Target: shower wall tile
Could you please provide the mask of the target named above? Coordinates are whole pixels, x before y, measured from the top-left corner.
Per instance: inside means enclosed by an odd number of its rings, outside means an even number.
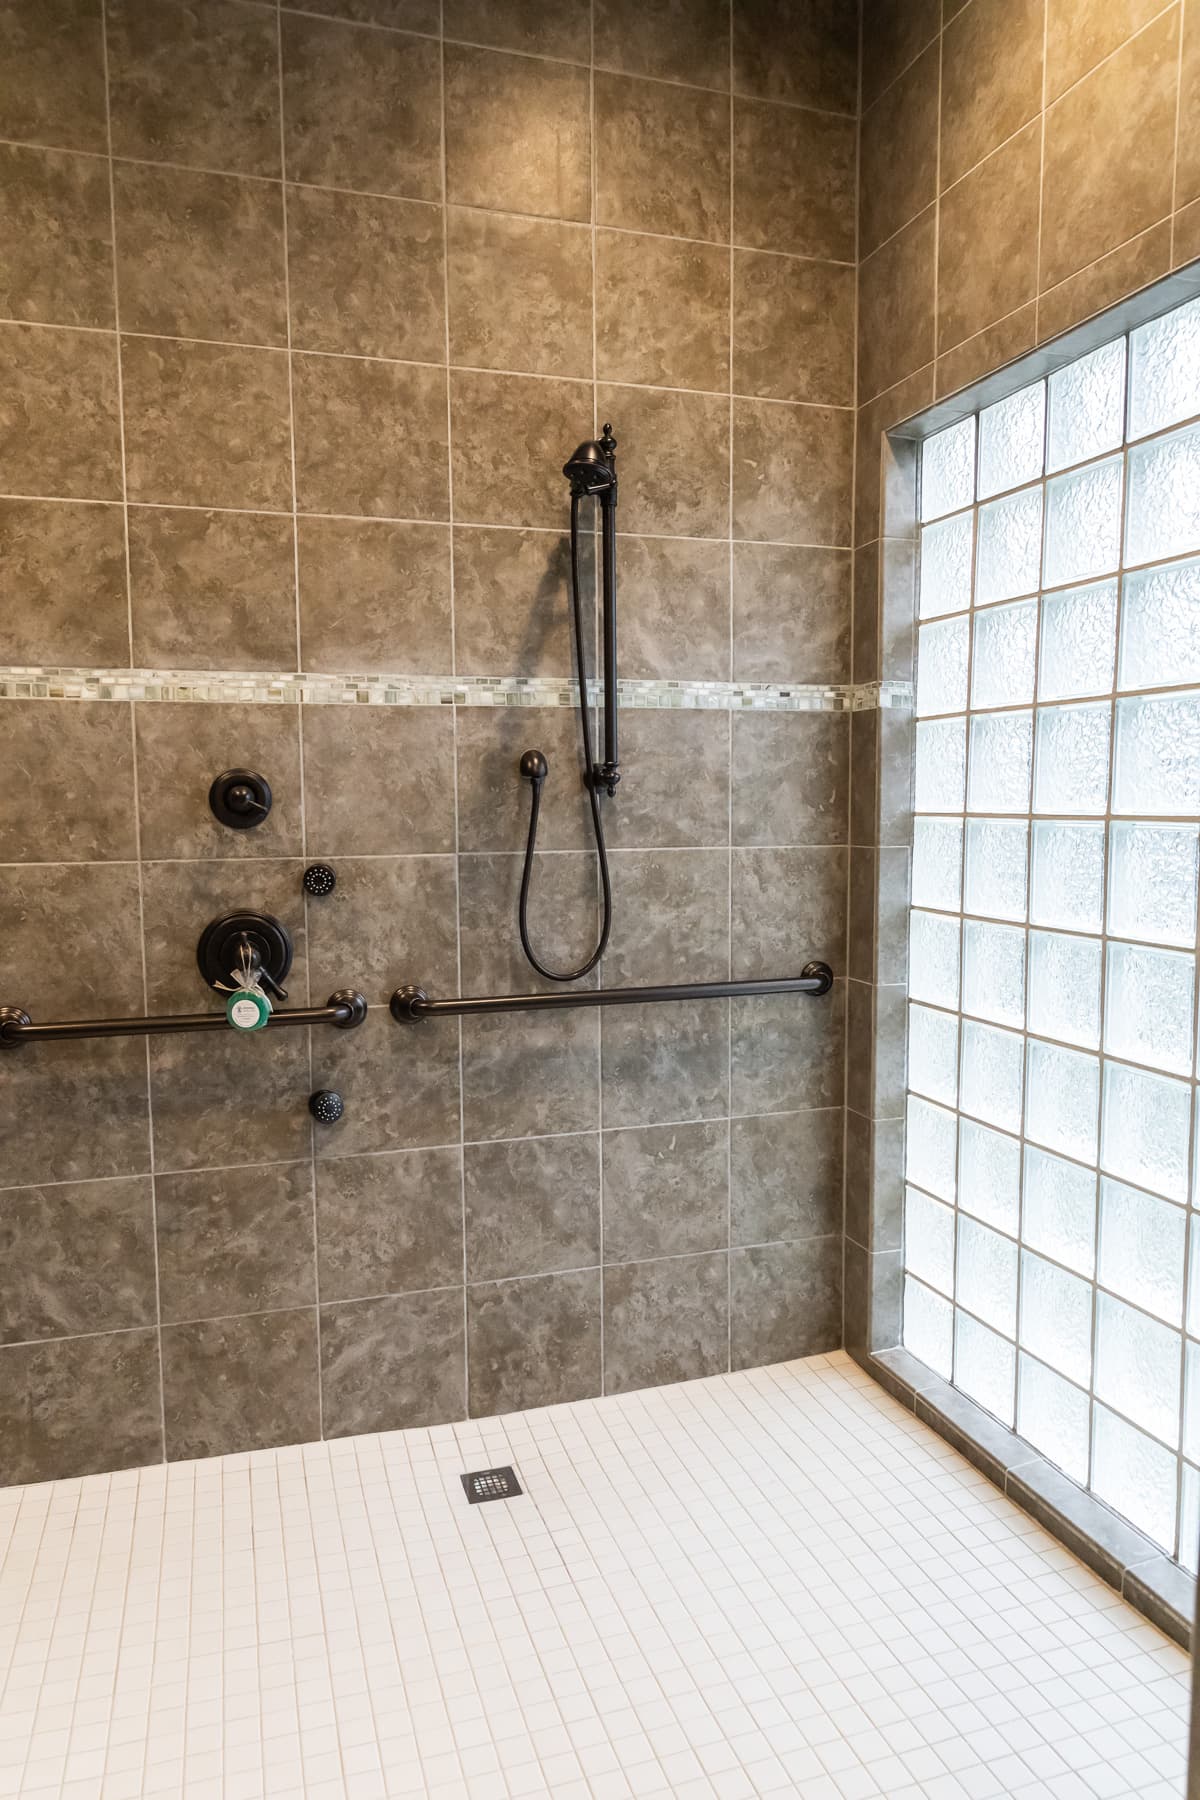
[[[859,381],[862,397],[869,398],[933,360],[934,344],[937,237],[937,209],[932,206],[859,266]]]
[[[1053,336],[1107,308],[1127,294],[1170,272],[1175,221],[1165,218],[1145,232],[1124,243],[1054,287],[1045,290],[1039,298],[1036,317],[1036,337]]]
[[[431,204],[292,186],[287,189],[287,253],[293,344],[297,349],[427,362],[442,361],[445,347],[443,209]]]
[[[729,1124],[725,1120],[708,1123],[672,1124],[604,1132],[603,1139],[603,1256],[608,1264],[722,1249],[728,1246],[730,1193]]]
[[[458,764],[458,847],[461,853],[496,852],[511,855],[524,850],[530,802],[528,784],[519,777],[518,765],[526,749],[541,749],[550,769],[543,788],[538,839],[542,851],[592,851],[588,802],[579,764],[580,733],[576,709],[539,707],[508,712],[495,708],[463,709],[457,720],[456,741]],[[560,630],[565,637],[565,621],[560,619]]]
[[[445,55],[446,198],[450,203],[584,221],[591,219],[591,156],[588,71],[566,64],[448,44]]]
[[[642,1004],[604,1010],[601,1019],[601,1055],[605,1126],[613,1127],[709,1119],[727,1116],[730,1110],[730,1059],[729,1000],[688,1000],[661,1006]]]
[[[731,1123],[730,1187],[732,1202],[730,1225],[734,1245],[761,1244],[776,1240],[800,1240],[840,1233],[843,1115],[840,1105],[807,1111],[734,1119]]]
[[[853,119],[739,98],[734,102],[733,151],[734,240],[742,246],[852,263],[855,253],[855,158],[857,127]]]
[[[614,905],[613,934],[604,960],[605,984],[621,986],[691,981],[710,981],[728,978],[730,929],[728,849],[687,849],[614,852],[611,858]]]
[[[599,380],[721,392],[729,388],[730,318],[730,258],[727,250],[719,246],[602,230],[596,237],[596,355]]]
[[[730,1049],[731,1109],[734,1116],[803,1110],[807,1108],[841,1106],[843,1095],[845,1015],[845,984],[836,979],[828,998],[799,1005],[788,996],[732,1000]]]
[[[938,88],[940,73],[939,44],[931,43],[864,113],[861,126],[859,246],[861,258],[869,256],[936,199],[938,183]]]
[[[580,438],[581,424],[586,431],[592,398],[590,383],[454,370],[450,377],[450,420],[455,517],[461,521],[562,529],[565,493],[560,464]]]
[[[0,19],[0,136],[102,154],[106,148],[106,103],[104,69],[103,11],[100,0],[11,0]]]
[[[729,836],[730,716],[723,712],[660,712],[648,709],[631,711],[622,723],[620,743],[622,757],[637,774],[622,782],[607,817],[606,840],[614,850],[724,846]]]
[[[606,1267],[603,1274],[604,1341],[604,1392],[619,1393],[646,1386],[696,1379],[726,1370],[729,1364],[729,1273],[726,1253],[698,1256],[673,1256],[665,1260],[638,1262]]]
[[[124,705],[55,709],[42,702],[13,702],[0,709],[0,765],[7,774],[0,796],[0,864],[26,862],[81,863],[137,859],[137,838],[134,802],[133,736],[130,709]]]
[[[939,217],[937,284],[937,345],[939,356],[1032,300],[1036,293],[1041,142],[1040,125],[1034,121],[942,195]],[[989,222],[986,234],[977,229],[982,218]]]
[[[850,675],[851,558],[847,551],[773,544],[737,543],[733,550],[733,680],[772,681],[788,678],[812,682],[842,682]]]
[[[111,327],[114,322],[112,271],[112,229],[107,168],[104,159],[7,143],[0,148],[0,317],[84,327]]]
[[[1046,0],[972,0],[945,23],[942,40],[941,145],[941,182],[950,185],[1035,116],[1042,104],[1043,44]]]
[[[383,1004],[373,1006],[366,1022],[353,1032],[326,1031],[313,1038],[311,1069],[292,1076],[287,1120],[303,1127],[308,1141],[307,1091],[328,1087],[344,1095],[346,1111],[340,1123],[322,1130],[314,1145],[318,1158],[457,1144],[460,1132],[460,1068],[459,1033],[455,1021],[433,1021],[398,1027]],[[413,982],[438,990],[422,963],[398,963],[392,985]],[[336,987],[358,979],[359,960],[344,949]],[[384,983],[372,989],[382,997],[390,991]],[[319,994],[323,1000],[335,983]]]
[[[785,405],[766,401],[736,399],[733,408],[733,527],[735,537],[783,543],[838,545],[850,543],[853,457],[853,415],[850,409]]]
[[[588,62],[590,50],[590,26],[587,13],[562,7],[555,0],[461,0],[445,0],[443,26],[446,39],[574,61]],[[433,26],[412,29],[436,29],[436,8],[430,8],[435,13]]]
[[[465,1411],[465,1335],[462,1290],[458,1287],[431,1292],[379,1297],[346,1304],[322,1305],[320,1312],[320,1368],[323,1432],[329,1437],[434,1425],[462,1417]]]
[[[611,0],[606,9],[604,32],[597,34],[595,50],[598,67],[715,90],[727,90],[730,84],[730,0],[695,0],[684,7],[676,0]]]
[[[326,0],[323,10],[330,17],[383,26],[435,36],[439,27],[439,12],[434,0]]]
[[[156,1180],[156,1216],[160,1303],[164,1323],[307,1306],[315,1301],[312,1166],[306,1162],[162,1176]]]
[[[133,862],[94,864],[64,862],[0,866],[0,913],[6,924],[0,943],[0,985],[30,1014],[44,1018],[127,1016],[142,1011],[141,953],[138,928],[138,865]]]
[[[519,671],[537,677],[569,677],[574,665],[568,631],[569,538],[556,531],[456,526],[453,535],[454,575],[454,668],[461,675]],[[595,611],[589,579],[593,560],[585,543],[581,565],[586,619]],[[479,717],[465,711],[460,718],[460,730],[483,722]],[[624,612],[628,612],[628,555],[623,564]]]
[[[220,660],[242,669],[283,670],[296,665],[295,535],[292,518],[283,515],[161,507],[130,507],[128,514],[130,603],[133,666],[207,669]],[[108,658],[75,654],[43,659],[74,664],[106,661],[118,665],[128,653],[126,629],[122,620],[119,641]]]
[[[735,714],[732,721],[732,841],[739,846],[768,845],[838,844],[846,841],[849,791],[849,721],[846,715],[815,713]]]
[[[301,512],[441,521],[449,517],[449,482],[445,370],[409,364],[315,355],[294,355],[292,365],[297,509]]]
[[[733,388],[736,393],[774,400],[814,402],[842,406],[854,404],[853,346],[855,277],[852,267],[771,253],[738,250],[734,254],[733,299]]]
[[[81,1338],[62,1338],[0,1350],[0,1463],[7,1482],[26,1483],[139,1466],[163,1460],[158,1333],[148,1329]]]
[[[942,20],[942,0],[873,0],[867,16],[868,27],[862,36],[862,106],[867,109],[938,34]]]
[[[859,50],[857,23],[853,9],[836,6],[794,4],[794,0],[742,0],[733,12],[733,66],[736,91],[826,111],[854,114],[857,107]]]
[[[6,1344],[109,1331],[123,1331],[156,1325],[154,1206],[152,1187],[148,1177],[127,1178],[0,1191],[0,1342]]]
[[[454,790],[448,775],[454,760],[454,718],[450,709],[380,707],[356,711],[343,720],[340,707],[301,708],[304,757],[304,804],[307,850],[320,857],[379,857],[452,852],[455,846]],[[380,768],[390,771],[386,787],[376,779]]]
[[[334,1084],[310,1081],[308,1049],[304,1033],[292,1031],[264,1041],[221,1034],[198,1037],[167,1036],[150,1040],[149,1058],[155,1170],[162,1173],[300,1160],[310,1154],[311,1136],[306,1097],[313,1087]],[[198,993],[192,993],[189,1011],[201,1006]]]
[[[41,1046],[34,1057],[13,1056],[6,1065],[5,1084],[11,1109],[5,1131],[5,1182],[15,1185],[77,1181],[148,1172],[151,1164],[146,1049],[138,1040],[95,1040]],[[6,991],[35,1016],[37,1008],[24,998],[31,985],[30,971],[23,969],[7,976]]]
[[[596,169],[597,224],[727,244],[730,238],[729,101],[726,96],[668,83],[598,72],[593,79],[597,142],[604,147]],[[687,168],[687,182],[663,180],[663,168]]]
[[[483,212],[452,206],[446,210],[451,362],[470,367],[590,379],[592,372],[592,233],[580,224]]]
[[[597,1268],[467,1287],[468,1411],[472,1418],[593,1396],[601,1389],[601,1271]]]
[[[305,517],[297,520],[295,556],[299,580],[300,663],[309,671],[444,674],[451,666],[451,542],[447,525],[334,518]],[[289,622],[295,639],[295,610]],[[287,662],[295,660],[294,641]]]
[[[732,884],[733,971],[735,978],[752,979],[799,967],[814,956],[830,963],[834,969],[844,968],[847,852],[838,846],[789,849],[736,849],[733,853]]]
[[[259,910],[281,919],[294,938],[295,957],[286,986],[303,996],[306,989],[307,952],[301,887],[302,863],[279,858],[250,861],[217,860],[206,861],[145,862],[142,866],[143,943],[148,1004],[151,1011],[196,1011],[212,1005],[211,993],[197,966],[196,945],[209,920],[239,911]]]
[[[1112,7],[1103,0],[1074,0],[1068,5],[1052,0],[1047,12],[1046,57],[1046,97],[1051,102],[1122,45],[1129,36],[1151,22],[1162,11],[1161,0],[1127,0],[1119,7]]]
[[[630,679],[669,679],[689,670],[694,680],[730,680],[730,557],[728,544],[661,537],[619,536],[619,553],[621,565],[621,665]]]
[[[0,499],[0,657],[7,662],[76,666],[119,666],[128,653],[128,613],[125,587],[123,510],[118,505],[34,500]]]
[[[153,703],[134,707],[138,760],[141,854],[149,860],[210,858],[251,859],[300,855],[302,844],[298,709],[229,704]],[[273,789],[269,817],[252,829],[235,831],[219,825],[207,801],[211,783],[224,769],[241,768],[261,772]]]
[[[368,1156],[321,1159],[316,1172],[316,1220],[320,1293],[324,1303],[461,1285],[463,1265],[462,1163],[459,1147],[443,1148]]]
[[[600,1023],[597,1013],[586,1011],[529,1015],[483,1015],[462,1021],[463,1136],[469,1141],[531,1137],[555,1133],[595,1131],[600,1125],[599,1073]],[[521,988],[533,988],[538,982],[531,972],[520,977]]]
[[[459,939],[462,991],[477,994],[549,990],[553,986],[535,973],[526,962],[513,929],[522,877],[523,857],[515,853],[459,856]],[[532,865],[528,912],[530,935],[540,960],[549,968],[570,970],[588,957],[597,936],[597,883],[594,854],[538,852]],[[431,991],[438,985],[428,972],[419,979]],[[452,991],[447,979],[441,980],[442,992]],[[583,985],[597,985],[594,973]]]
[[[420,969],[422,982],[433,992],[453,992],[457,962],[454,860],[448,855],[357,855],[338,857],[336,891],[309,911],[311,982],[321,997],[347,983],[347,968],[356,972],[353,980],[372,996],[384,998],[415,969]]]
[[[121,495],[120,442],[116,346],[107,334],[0,323],[0,484],[7,494],[83,499],[117,499]]]
[[[730,1251],[730,1301],[731,1367],[738,1369],[821,1353],[840,1346],[842,1329],[841,1288],[842,1242],[839,1234],[793,1242],[737,1249]]]
[[[600,1140],[595,1132],[464,1146],[464,1202],[467,1282],[490,1282],[518,1276],[542,1275],[597,1265],[600,1260]]]
[[[182,1460],[307,1441],[320,1436],[317,1369],[318,1345],[316,1307],[166,1326],[162,1330],[162,1372],[167,1461]]]
[[[599,414],[618,423],[622,473],[620,520],[622,528],[638,533],[707,538],[729,537],[729,402],[719,396],[637,387],[600,386],[597,393]]]

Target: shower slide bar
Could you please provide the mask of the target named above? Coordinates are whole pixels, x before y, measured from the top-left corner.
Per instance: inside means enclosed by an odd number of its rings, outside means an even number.
[[[76,1040],[211,1031],[232,1031],[225,1011],[69,1021],[34,1022],[24,1010],[14,1005],[0,1005],[0,1048],[14,1049],[28,1042]],[[346,1030],[360,1025],[367,1017],[367,1002],[361,994],[347,989],[333,993],[324,1006],[272,1010],[265,1029],[272,1030],[287,1026],[329,1025]]]
[[[820,996],[829,992],[833,982],[832,971],[827,963],[816,961],[806,963],[799,976],[606,989],[602,988],[493,996],[470,996],[433,1000],[418,984],[398,987],[390,1002],[391,1015],[399,1022],[413,1022],[435,1017],[599,1007],[796,993]]]

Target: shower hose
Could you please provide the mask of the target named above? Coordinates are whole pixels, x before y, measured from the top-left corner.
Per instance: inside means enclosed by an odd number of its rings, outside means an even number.
[[[528,925],[528,906],[539,819],[542,787],[547,773],[545,759],[538,753],[528,753],[522,760],[522,771],[531,782],[531,805],[518,912],[520,939],[526,958],[538,974],[547,979],[563,983],[581,979],[597,965],[608,945],[612,921],[612,893],[607,851],[602,824],[587,693],[582,606],[579,567],[579,510],[582,496],[571,495],[571,587],[580,717],[586,782],[603,895],[603,919],[598,941],[592,954],[574,970],[552,970],[541,961],[532,947]]]

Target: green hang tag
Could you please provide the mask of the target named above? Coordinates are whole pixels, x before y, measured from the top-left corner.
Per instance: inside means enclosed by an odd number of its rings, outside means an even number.
[[[269,1002],[263,994],[253,991],[241,990],[228,996],[226,1004],[227,1019],[231,1027],[240,1032],[251,1032],[259,1030],[267,1025],[271,1010]]]

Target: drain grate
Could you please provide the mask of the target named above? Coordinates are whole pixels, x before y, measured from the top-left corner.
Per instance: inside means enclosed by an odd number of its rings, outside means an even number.
[[[465,1473],[460,1476],[470,1504],[476,1504],[494,1500],[507,1499],[523,1493],[513,1467],[507,1466],[488,1470]]]

